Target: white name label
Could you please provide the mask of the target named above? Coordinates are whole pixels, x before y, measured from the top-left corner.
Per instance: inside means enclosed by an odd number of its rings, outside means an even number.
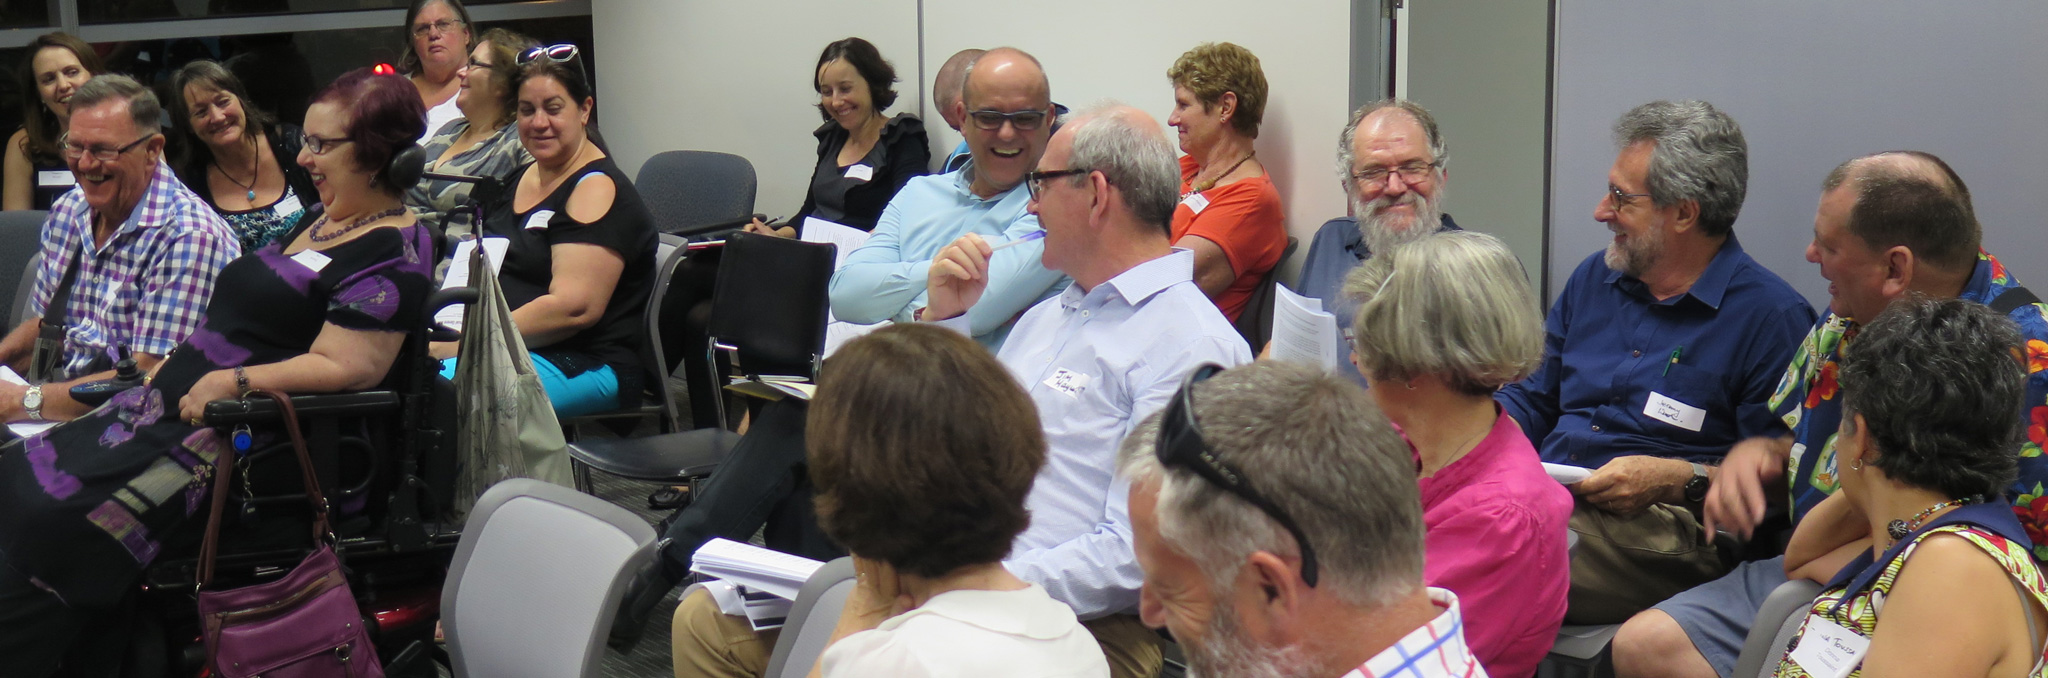
[[[1643,415],[1691,431],[1697,432],[1701,430],[1706,413],[1704,409],[1694,407],[1654,391],[1649,393]]]
[[[290,256],[292,260],[317,273],[321,271],[331,262],[331,258],[318,251],[309,249]]]
[[[288,193],[274,205],[273,209],[276,214],[281,217],[288,217],[302,210],[302,204],[298,196]]]
[[[1845,678],[1858,667],[1871,641],[1832,621],[1812,615],[1806,621],[1805,629],[1790,657],[1801,669],[1814,678]]]
[[[1063,368],[1058,368],[1054,374],[1043,382],[1044,385],[1070,397],[1078,398],[1092,380],[1090,376]]]
[[[1181,202],[1182,205],[1188,206],[1193,213],[1199,215],[1209,204],[1209,200],[1200,192],[1188,194]]]
[[[544,230],[548,228],[548,223],[556,213],[551,210],[540,210],[531,214],[524,225],[524,228],[528,230]]]
[[[863,181],[871,181],[873,177],[874,167],[862,163],[857,163],[847,168],[844,174],[845,178]]]
[[[37,182],[39,187],[49,187],[70,186],[77,185],[73,173],[67,170],[43,170],[37,172]]]

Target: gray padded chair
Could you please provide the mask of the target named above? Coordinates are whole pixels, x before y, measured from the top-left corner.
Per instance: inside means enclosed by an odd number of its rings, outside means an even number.
[[[755,169],[745,157],[720,152],[679,150],[659,153],[648,159],[635,177],[634,184],[643,201],[652,213],[659,231],[686,235],[741,226],[753,213],[757,187]]]
[[[1748,635],[1731,676],[1739,678],[1753,676],[1768,678],[1774,674],[1780,659],[1789,647],[1814,600],[1823,590],[1822,585],[1806,579],[1790,580],[1773,590],[1762,604]]]
[[[1621,625],[1566,625],[1561,628],[1550,652],[1540,664],[1537,676],[1541,678],[1597,678],[1614,675],[1608,648]],[[1568,553],[1580,542],[1577,533],[1567,529],[1566,536]]]
[[[33,287],[40,261],[40,254],[30,257],[20,276],[20,282],[13,290],[11,300],[6,307],[9,314],[6,326],[7,330],[20,326],[28,318],[30,304],[33,294]]]
[[[562,486],[518,477],[490,487],[467,518],[442,594],[443,625],[455,678],[599,677],[605,641],[631,576],[653,560],[656,534],[646,521],[604,500]]]
[[[39,253],[41,228],[47,216],[47,212],[35,210],[0,211],[0,284],[17,279],[23,282],[20,286],[0,288],[0,309],[8,314],[7,330],[11,330],[22,321],[21,311],[34,279],[33,264]]]
[[[856,584],[855,569],[852,558],[843,557],[828,562],[814,573],[801,588],[777,640],[765,672],[766,678],[805,678],[820,658],[834,630],[845,603]]]

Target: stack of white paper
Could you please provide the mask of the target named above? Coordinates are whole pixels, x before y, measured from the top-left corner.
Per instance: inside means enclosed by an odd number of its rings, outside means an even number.
[[[690,571],[722,580],[788,600],[793,600],[809,577],[822,566],[822,562],[725,539],[713,539],[695,552]]]
[[[1320,300],[1299,295],[1284,285],[1276,285],[1273,327],[1269,345],[1272,359],[1322,366],[1333,374],[1344,368],[1339,363],[1339,347],[1340,337],[1335,316],[1323,309]]]
[[[1542,465],[1547,474],[1560,483],[1568,485],[1577,483],[1591,477],[1592,471],[1582,467],[1544,462]]]
[[[844,266],[849,255],[868,241],[870,233],[837,223],[811,217],[806,217],[801,239],[808,242],[831,243],[837,247],[834,266],[835,271]],[[842,345],[851,340],[888,324],[887,321],[870,325],[862,325],[839,321],[828,311],[828,322],[822,355],[829,357]]]
[[[498,274],[509,246],[509,239],[500,237],[489,237],[480,240],[473,238],[463,240],[458,243],[440,289],[452,289],[469,287],[470,261],[480,241],[487,256],[487,262],[494,276]],[[458,331],[462,329],[466,304],[454,304],[437,311],[435,319],[439,324]]]
[[[728,615],[746,617],[754,631],[770,630],[783,626],[793,606],[793,602],[764,592],[755,591],[728,581],[712,580],[693,586],[705,590],[719,606],[721,612]]]
[[[800,377],[771,375],[764,375],[757,378],[741,377],[733,377],[726,388],[738,393],[771,401],[778,401],[785,397],[795,397],[801,400],[810,401],[818,388],[807,380]]]
[[[57,422],[16,422],[8,425],[9,430],[17,437],[25,438],[35,435],[55,426]],[[29,386],[28,382],[6,365],[0,365],[0,381],[22,386]]]

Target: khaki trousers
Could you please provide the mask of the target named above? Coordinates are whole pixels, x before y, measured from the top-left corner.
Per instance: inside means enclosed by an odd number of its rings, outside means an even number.
[[[1581,500],[1576,505],[1568,526],[1580,539],[1571,552],[1571,581],[1566,619],[1567,624],[1616,624],[1676,594],[1722,576],[1731,569],[1718,546],[1702,539],[1704,529],[1691,511],[1681,507],[1656,503],[1633,517],[1606,512]]]
[[[699,590],[684,598],[676,609],[672,634],[674,671],[677,678],[762,678],[778,635],[777,631],[754,632],[745,618],[723,614],[709,594]],[[1084,623],[1100,644],[1109,662],[1112,678],[1150,678],[1158,675],[1163,664],[1163,654],[1159,637],[1132,615],[1114,615]]]

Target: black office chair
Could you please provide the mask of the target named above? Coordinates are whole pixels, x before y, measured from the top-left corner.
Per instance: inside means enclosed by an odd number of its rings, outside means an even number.
[[[1297,249],[1299,239],[1289,236],[1282,256],[1277,264],[1263,276],[1258,286],[1233,325],[1247,343],[1252,353],[1258,354],[1271,337],[1276,292],[1274,288],[1278,272],[1286,263]]]
[[[662,299],[669,286],[674,268],[686,251],[687,241],[679,236],[664,233],[658,235],[655,274],[653,288],[643,313],[639,360],[643,368],[643,386],[638,406],[560,419],[567,440],[575,440],[578,426],[587,423],[607,424],[617,435],[626,436],[641,419],[655,418],[658,432],[665,433],[678,430],[677,408],[667,387],[667,381],[679,362],[675,356],[664,356],[663,345],[664,324],[661,320]]]
[[[36,263],[39,258],[41,228],[47,217],[47,212],[34,210],[0,212],[0,284],[18,278],[20,285],[10,288],[0,288],[0,312],[7,315],[7,328],[11,330],[25,320],[26,303],[34,282]]]
[[[689,235],[742,226],[753,213],[757,187],[754,167],[744,157],[720,152],[678,150],[657,153],[643,164],[633,181],[662,232]]]

